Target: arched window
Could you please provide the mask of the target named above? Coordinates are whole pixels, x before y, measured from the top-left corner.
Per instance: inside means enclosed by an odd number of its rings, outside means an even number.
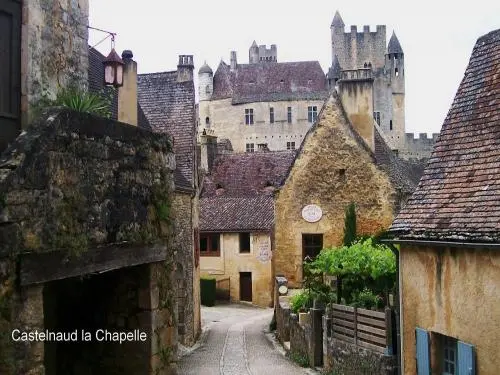
[[[399,76],[399,72],[398,68],[395,68],[395,76],[398,77]]]
[[[206,125],[210,125],[210,120],[208,116],[205,118],[205,123]]]

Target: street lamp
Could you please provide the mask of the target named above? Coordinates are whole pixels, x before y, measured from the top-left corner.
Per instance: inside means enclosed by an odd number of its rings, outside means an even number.
[[[104,84],[108,86],[113,86],[116,88],[123,86],[123,69],[124,63],[113,47],[111,51],[103,62],[104,68]]]

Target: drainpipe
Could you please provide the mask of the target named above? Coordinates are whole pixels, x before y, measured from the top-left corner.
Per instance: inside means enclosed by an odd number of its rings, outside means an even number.
[[[385,243],[391,250],[395,254],[396,260],[396,276],[397,274],[394,301],[398,301],[395,304],[395,312],[396,334],[396,340],[397,352],[396,350],[397,358],[397,374],[401,375],[401,346],[400,323],[400,300],[399,296],[400,294],[399,290],[400,286],[400,275],[399,254],[399,250],[391,243]]]

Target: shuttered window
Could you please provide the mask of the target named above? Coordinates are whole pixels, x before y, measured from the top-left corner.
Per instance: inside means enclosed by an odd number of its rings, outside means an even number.
[[[429,335],[426,330],[420,328],[416,328],[416,353],[417,371],[417,375],[430,375],[430,358]]]
[[[474,346],[464,342],[458,341],[458,375],[476,375],[475,366],[475,359]]]

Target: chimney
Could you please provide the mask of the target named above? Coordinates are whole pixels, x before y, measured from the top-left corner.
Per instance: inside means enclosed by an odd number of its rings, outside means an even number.
[[[231,71],[235,71],[237,67],[237,58],[236,51],[231,51],[230,64],[230,69]]]
[[[217,155],[217,138],[215,135],[207,134],[206,128],[200,136],[200,169],[205,173],[209,173],[211,170],[215,159]]]
[[[179,62],[177,66],[177,82],[184,82],[193,81],[193,69],[194,71],[193,55],[179,55]]]
[[[118,90],[118,121],[136,126],[138,125],[137,90],[137,64],[133,59],[133,53],[129,50],[124,50],[122,54],[122,59],[124,63],[123,80],[123,85]]]

